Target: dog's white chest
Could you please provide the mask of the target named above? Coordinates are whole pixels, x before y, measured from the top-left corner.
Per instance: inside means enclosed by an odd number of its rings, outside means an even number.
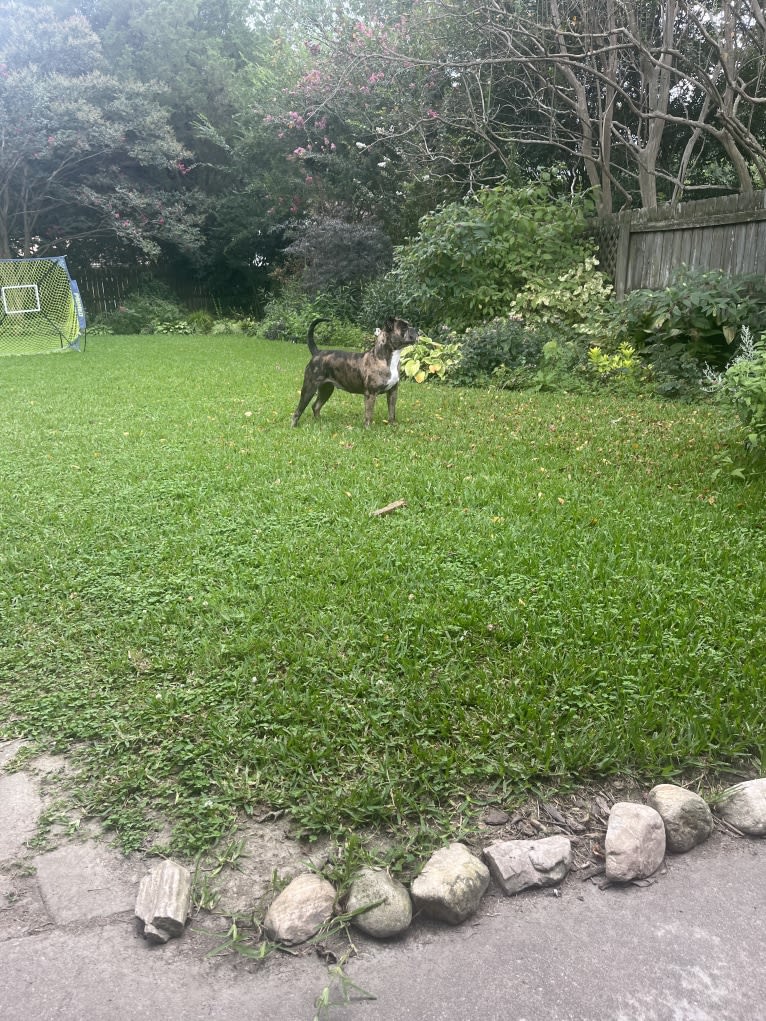
[[[385,391],[388,391],[398,384],[399,380],[399,366],[401,354],[400,349],[393,352],[389,369],[389,377],[385,386]]]

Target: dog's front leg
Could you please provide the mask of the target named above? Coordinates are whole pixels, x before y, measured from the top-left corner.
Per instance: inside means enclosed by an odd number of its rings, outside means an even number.
[[[373,416],[374,407],[376,399],[376,394],[372,393],[365,393],[364,398],[365,413],[364,422],[365,428],[369,428],[371,424]]]
[[[398,385],[387,391],[388,417],[388,424],[394,424],[395,422],[396,405],[398,390]]]

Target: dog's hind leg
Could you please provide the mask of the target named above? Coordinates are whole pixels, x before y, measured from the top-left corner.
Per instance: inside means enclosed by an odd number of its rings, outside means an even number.
[[[312,407],[313,414],[315,419],[319,419],[321,409],[330,397],[335,389],[334,385],[328,381],[319,386],[317,393],[317,397]]]
[[[297,408],[292,417],[292,426],[296,427],[302,414],[316,392],[316,388],[304,382]]]

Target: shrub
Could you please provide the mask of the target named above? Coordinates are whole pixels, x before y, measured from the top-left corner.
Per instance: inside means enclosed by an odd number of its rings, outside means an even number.
[[[612,320],[613,288],[606,278],[597,268],[598,264],[596,257],[589,256],[571,268],[552,276],[548,273],[538,274],[529,279],[510,307],[530,325],[542,325],[554,332],[560,341],[580,339],[585,342],[601,344],[609,337]]]
[[[592,378],[596,379],[600,382],[616,384],[630,390],[636,390],[640,388],[650,375],[648,371],[641,361],[635,349],[626,342],[622,342],[614,352],[609,353],[596,344],[588,349],[587,368]]]
[[[433,378],[444,380],[451,368],[458,363],[460,355],[460,346],[456,343],[446,343],[436,341],[425,335],[420,335],[417,344],[411,346],[406,349],[403,356],[402,368],[406,378],[412,379],[419,384]]]
[[[161,322],[154,325],[153,331],[155,334],[172,335],[191,335],[194,331],[191,325],[185,319],[181,319],[170,322]]]
[[[329,318],[331,323],[323,327],[323,335],[327,337],[327,346],[359,348],[365,341],[365,333],[353,322],[338,315],[330,295],[320,295],[312,300],[294,286],[289,286],[268,301],[260,328],[262,335],[268,339],[305,343],[307,332],[312,320],[319,317]]]
[[[170,288],[158,281],[151,281],[127,295],[123,303],[110,315],[103,317],[103,324],[107,326],[116,334],[154,333],[159,323],[173,323],[185,318],[186,312],[175,298]]]
[[[721,271],[696,271],[683,267],[672,278],[667,288],[660,290],[641,289],[630,293],[618,307],[614,324],[618,341],[630,343],[651,365],[659,392],[669,395],[681,395],[699,389],[703,366],[707,363],[715,368],[724,367],[731,357],[731,346],[742,327],[746,326],[758,333],[766,327],[766,280],[750,276],[733,277]]]
[[[761,335],[760,340],[754,343],[750,329],[743,329],[741,346],[737,355],[722,373],[717,374],[707,371],[706,378],[714,383],[712,389],[717,391],[732,404],[746,430],[745,444],[749,450],[762,455],[766,452],[766,334]]]
[[[239,335],[243,334],[254,335],[260,331],[260,323],[252,317],[248,316],[236,317],[231,317],[222,317],[215,320],[211,329],[209,332],[213,335]]]
[[[354,318],[362,325],[384,322],[389,316],[404,318],[420,328],[424,321],[422,310],[410,296],[402,294],[399,283],[391,273],[368,282],[362,289],[359,300],[358,310]]]
[[[552,338],[543,331],[530,331],[517,316],[496,317],[486,324],[469,329],[459,338],[460,352],[459,362],[449,374],[451,379],[460,384],[475,384],[488,383],[493,377],[496,383],[499,378],[497,371],[502,365],[505,369],[536,368],[541,358],[544,344]]]
[[[207,334],[211,333],[215,322],[214,317],[208,312],[204,310],[196,310],[187,314],[186,321],[194,334]]]
[[[585,201],[553,198],[545,183],[518,188],[502,187],[484,190],[464,202],[449,204],[421,219],[419,234],[410,243],[395,250],[395,262],[387,284],[406,309],[417,310],[419,325],[426,329],[444,323],[458,331],[506,313],[517,294],[531,281],[566,272],[592,254],[592,245],[584,238]]]

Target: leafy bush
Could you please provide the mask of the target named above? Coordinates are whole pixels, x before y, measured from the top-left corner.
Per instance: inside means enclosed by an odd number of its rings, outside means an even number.
[[[261,326],[261,334],[268,339],[304,343],[311,321],[319,317],[327,317],[332,323],[323,326],[323,335],[327,337],[327,346],[358,348],[364,344],[365,334],[355,323],[338,315],[330,295],[319,295],[313,300],[294,286],[287,286],[279,296],[272,297],[267,304]]]
[[[591,377],[602,383],[607,383],[629,391],[637,391],[646,383],[651,374],[641,361],[635,349],[629,344],[623,341],[613,353],[609,353],[596,344],[588,349],[587,368]]]
[[[407,348],[403,357],[402,368],[406,378],[414,379],[418,384],[434,378],[444,380],[451,368],[458,363],[460,355],[460,346],[456,343],[445,343],[436,341],[425,335],[420,335],[417,344]]]
[[[211,334],[215,321],[214,317],[208,312],[204,310],[196,310],[187,314],[186,321],[190,327],[192,332],[196,334]]]
[[[239,335],[243,334],[254,335],[260,330],[260,323],[254,318],[247,316],[241,317],[223,317],[215,320],[211,329],[209,332],[213,335]]]
[[[496,317],[486,324],[469,329],[459,338],[460,352],[459,362],[450,373],[450,378],[457,383],[468,385],[486,383],[491,379],[498,380],[497,370],[502,366],[507,369],[536,368],[541,358],[544,344],[552,338],[543,331],[530,331],[517,316]]]
[[[123,303],[111,314],[103,318],[102,322],[116,334],[124,335],[154,332],[158,324],[177,322],[185,318],[186,312],[174,296],[170,288],[158,281],[151,281],[126,296]]]
[[[743,325],[759,333],[766,327],[766,280],[750,276],[733,277],[721,271],[696,271],[683,267],[672,278],[667,288],[660,290],[640,289],[629,294],[619,306],[615,321],[617,340],[632,344],[651,364],[661,392],[668,394],[685,392],[697,387],[705,363],[720,369],[731,359],[731,346]]]
[[[733,405],[746,430],[745,442],[748,449],[761,455],[766,453],[766,334],[761,335],[760,340],[753,343],[750,329],[743,329],[742,334],[742,344],[738,354],[722,373],[715,375],[708,370],[707,378],[714,380],[714,388]]]
[[[153,331],[155,334],[172,335],[190,335],[195,332],[190,324],[185,319],[181,319],[170,322],[161,322],[154,325]]]
[[[424,319],[421,309],[411,295],[402,295],[399,283],[391,273],[368,282],[362,289],[359,300],[358,311],[354,319],[360,323],[382,323],[390,316],[404,318],[418,327],[423,324]]]
[[[590,255],[574,266],[554,276],[546,272],[531,277],[513,301],[510,308],[530,325],[541,325],[555,332],[559,339],[565,341],[579,338],[590,343],[603,343],[609,336],[612,320],[613,290],[606,277],[597,269],[598,261]]]
[[[518,188],[502,187],[484,190],[464,202],[449,204],[421,219],[419,235],[408,244],[396,249],[394,265],[387,282],[405,308],[417,311],[419,325],[426,329],[444,323],[458,331],[506,313],[517,295],[529,282],[567,272],[592,254],[592,245],[584,238],[585,201],[553,198],[545,183]]]

